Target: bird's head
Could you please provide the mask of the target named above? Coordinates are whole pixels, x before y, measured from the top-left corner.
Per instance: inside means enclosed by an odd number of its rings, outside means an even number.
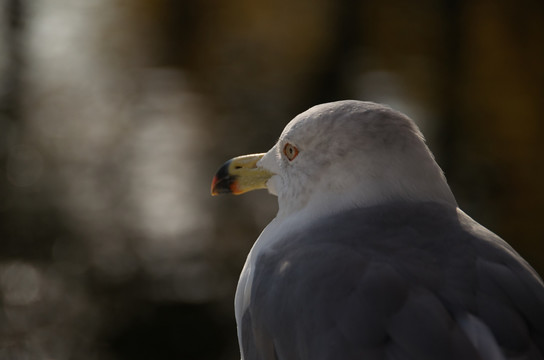
[[[340,101],[315,106],[294,118],[285,128],[276,144],[267,153],[242,156],[227,161],[215,175],[212,185],[212,194],[229,193],[239,194],[259,188],[266,188],[279,199],[279,215],[288,214],[310,207],[314,212],[329,213],[345,208],[374,205],[394,201],[436,201],[455,205],[455,200],[439,167],[425,144],[423,137],[414,122],[406,116],[385,106],[369,102],[353,101]]]

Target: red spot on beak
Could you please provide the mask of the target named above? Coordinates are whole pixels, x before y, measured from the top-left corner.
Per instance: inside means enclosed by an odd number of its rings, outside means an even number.
[[[230,185],[229,188],[233,195],[238,195],[242,193],[239,188],[238,186],[238,182],[237,181],[233,181]]]

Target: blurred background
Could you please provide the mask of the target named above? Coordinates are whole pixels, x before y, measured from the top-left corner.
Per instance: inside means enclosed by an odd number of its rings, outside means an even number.
[[[540,273],[544,275],[544,189],[543,133],[544,128],[544,3],[540,0],[501,1],[483,0],[406,1],[402,0],[233,0],[220,2],[208,0],[0,0],[0,359],[105,359],[239,359],[232,302],[237,279],[250,246],[276,212],[276,199],[262,191],[239,197],[210,197],[209,186],[217,167],[235,155],[269,150],[291,117],[318,103],[349,98],[384,102],[414,118],[422,128],[464,211],[511,243]]]

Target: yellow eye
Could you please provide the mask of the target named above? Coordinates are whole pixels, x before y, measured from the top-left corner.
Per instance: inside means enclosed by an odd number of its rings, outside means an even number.
[[[286,143],[283,149],[283,152],[289,161],[291,161],[295,158],[296,158],[299,152],[299,150],[293,145],[289,143]]]

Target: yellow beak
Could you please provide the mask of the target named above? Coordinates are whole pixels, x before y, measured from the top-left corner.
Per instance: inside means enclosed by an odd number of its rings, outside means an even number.
[[[228,161],[220,167],[212,181],[211,190],[211,194],[215,196],[220,194],[229,193],[237,195],[254,190],[266,188],[266,183],[274,174],[264,169],[257,167],[257,162],[266,154],[263,153],[259,154],[253,154],[236,157]]]

